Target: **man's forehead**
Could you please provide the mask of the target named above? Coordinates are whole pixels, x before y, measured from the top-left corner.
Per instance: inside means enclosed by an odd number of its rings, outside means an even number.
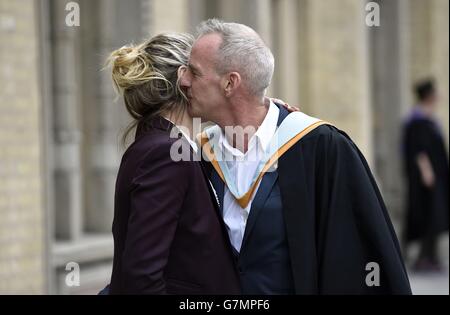
[[[215,55],[215,54],[219,47],[222,41],[222,39],[220,35],[215,33],[211,34],[208,34],[203,36],[196,40],[193,46],[192,50],[192,54],[202,56],[202,57]]]

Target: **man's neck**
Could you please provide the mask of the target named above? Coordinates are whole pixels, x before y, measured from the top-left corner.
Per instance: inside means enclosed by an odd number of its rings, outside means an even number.
[[[249,141],[255,133],[264,120],[268,112],[270,102],[262,100],[260,101],[256,100],[252,102],[248,102],[242,101],[232,106],[233,110],[226,124],[220,126],[224,132],[227,140],[233,147],[245,153],[248,149],[248,145]]]

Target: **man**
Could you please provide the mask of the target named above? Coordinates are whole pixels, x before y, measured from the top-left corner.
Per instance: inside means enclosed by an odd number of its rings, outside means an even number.
[[[244,25],[211,19],[201,24],[198,29],[199,34],[193,46],[188,67],[181,80],[181,85],[186,89],[190,104],[189,110],[192,116],[199,116],[204,120],[215,122],[217,126],[207,129],[201,138],[203,153],[211,163],[205,163],[218,196],[222,213],[234,251],[242,288],[244,294],[411,294],[410,287],[395,233],[376,183],[362,154],[346,134],[329,124],[301,113],[288,113],[284,108],[264,99],[265,90],[269,86],[274,70],[274,56],[255,31]]]
[[[415,89],[418,101],[418,105],[414,107],[404,126],[403,152],[405,172],[408,180],[408,194],[404,239],[405,247],[410,241],[419,240],[421,244],[420,252],[413,267],[417,271],[440,271],[442,266],[438,256],[438,238],[440,233],[448,231],[449,225],[448,217],[449,205],[448,191],[449,187],[448,176],[449,172],[448,159],[441,130],[436,121],[434,115],[437,97],[433,81],[428,79],[416,84]]]

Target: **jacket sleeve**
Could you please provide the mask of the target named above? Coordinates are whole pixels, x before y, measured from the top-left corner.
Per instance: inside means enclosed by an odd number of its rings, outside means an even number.
[[[131,195],[131,207],[124,251],[122,259],[124,276],[123,288],[127,294],[166,294],[166,287],[163,272],[168,260],[171,244],[174,238],[180,213],[185,195],[188,189],[188,182],[191,164],[183,161],[175,162],[170,157],[170,142],[147,154],[134,177]]]

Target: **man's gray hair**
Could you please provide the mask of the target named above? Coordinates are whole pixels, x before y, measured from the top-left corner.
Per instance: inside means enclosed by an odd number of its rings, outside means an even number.
[[[218,59],[216,62],[216,69],[219,74],[235,71],[239,73],[243,79],[245,85],[251,94],[258,96],[264,96],[265,92],[271,81],[274,70],[274,58],[272,53],[258,34],[251,28],[245,25],[237,23],[230,23],[215,19],[209,19],[201,23],[197,28],[197,38],[210,34],[216,33],[220,35],[222,40],[218,53]]]

